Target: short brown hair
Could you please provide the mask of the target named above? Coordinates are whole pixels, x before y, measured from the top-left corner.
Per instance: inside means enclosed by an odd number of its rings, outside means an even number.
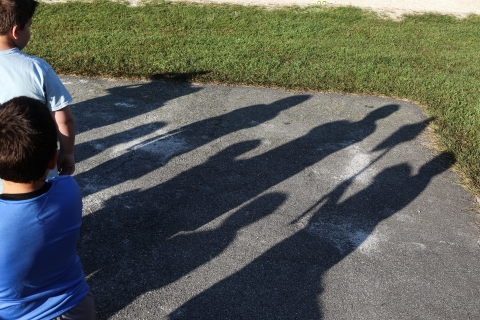
[[[17,25],[23,30],[23,29],[30,19],[33,17],[35,10],[39,3],[34,0],[0,0],[0,35],[6,35],[10,29]]]
[[[48,167],[49,162],[55,154],[57,147],[57,135],[56,126],[50,111],[43,102],[27,97],[16,97],[0,105],[0,178],[6,180],[19,183],[27,183],[39,180],[43,177]]]

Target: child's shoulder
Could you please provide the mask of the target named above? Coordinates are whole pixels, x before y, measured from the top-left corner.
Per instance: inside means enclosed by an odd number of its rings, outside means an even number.
[[[79,186],[73,177],[66,175],[64,175],[45,180],[51,183],[51,186],[48,192],[50,198],[63,203],[67,203],[72,204],[77,203],[81,203],[82,196],[81,194],[81,190]]]
[[[53,187],[57,190],[60,191],[71,191],[72,189],[77,191],[80,192],[80,189],[78,184],[74,178],[68,175],[63,175],[61,176],[57,176],[46,180],[47,182],[51,182]]]
[[[72,184],[77,185],[77,184],[74,178],[69,175],[60,175],[48,179],[45,181],[50,182],[51,182],[55,184]]]
[[[14,64],[16,66],[25,66],[32,65],[38,66],[44,68],[51,68],[47,62],[41,58],[31,55],[27,54],[23,52],[17,48],[12,48],[14,49],[2,50],[0,52],[0,61],[3,61]]]

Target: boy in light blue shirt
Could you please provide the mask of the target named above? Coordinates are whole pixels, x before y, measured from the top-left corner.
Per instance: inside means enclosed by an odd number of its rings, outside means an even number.
[[[27,44],[30,39],[30,28],[35,10],[38,4],[36,0],[0,0],[0,104],[19,96],[27,96],[41,101],[47,105],[51,112],[57,128],[57,134],[60,145],[57,165],[58,171],[61,175],[72,175],[75,169],[74,153],[75,123],[69,105],[72,101],[72,97],[48,63],[39,58],[25,54],[21,51]]]

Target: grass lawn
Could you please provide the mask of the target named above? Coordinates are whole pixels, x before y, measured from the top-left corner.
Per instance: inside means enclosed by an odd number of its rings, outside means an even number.
[[[439,148],[455,153],[457,160],[457,168],[464,176],[466,185],[478,195],[480,191],[480,15],[464,19],[432,14],[409,16],[400,21],[381,19],[374,14],[354,8],[336,8],[319,6],[304,8],[267,9],[227,5],[206,5],[160,2],[133,7],[118,3],[99,1],[91,3],[73,2],[62,4],[40,4],[32,28],[32,40],[24,51],[45,58],[59,74],[132,78],[166,78],[181,74],[180,79],[189,81],[255,85],[349,93],[378,94],[396,98],[405,98],[426,106],[427,113],[436,119],[432,125],[439,137]]]

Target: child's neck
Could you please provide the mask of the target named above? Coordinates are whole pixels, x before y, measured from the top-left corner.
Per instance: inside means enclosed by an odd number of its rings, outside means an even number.
[[[12,49],[16,47],[15,45],[8,36],[4,35],[1,35],[0,38],[0,51],[8,50]]]
[[[45,179],[37,181],[36,181],[29,183],[18,183],[10,181],[4,180],[2,180],[3,184],[3,193],[6,194],[22,194],[27,193],[34,192],[38,190],[43,187],[45,183]]]

